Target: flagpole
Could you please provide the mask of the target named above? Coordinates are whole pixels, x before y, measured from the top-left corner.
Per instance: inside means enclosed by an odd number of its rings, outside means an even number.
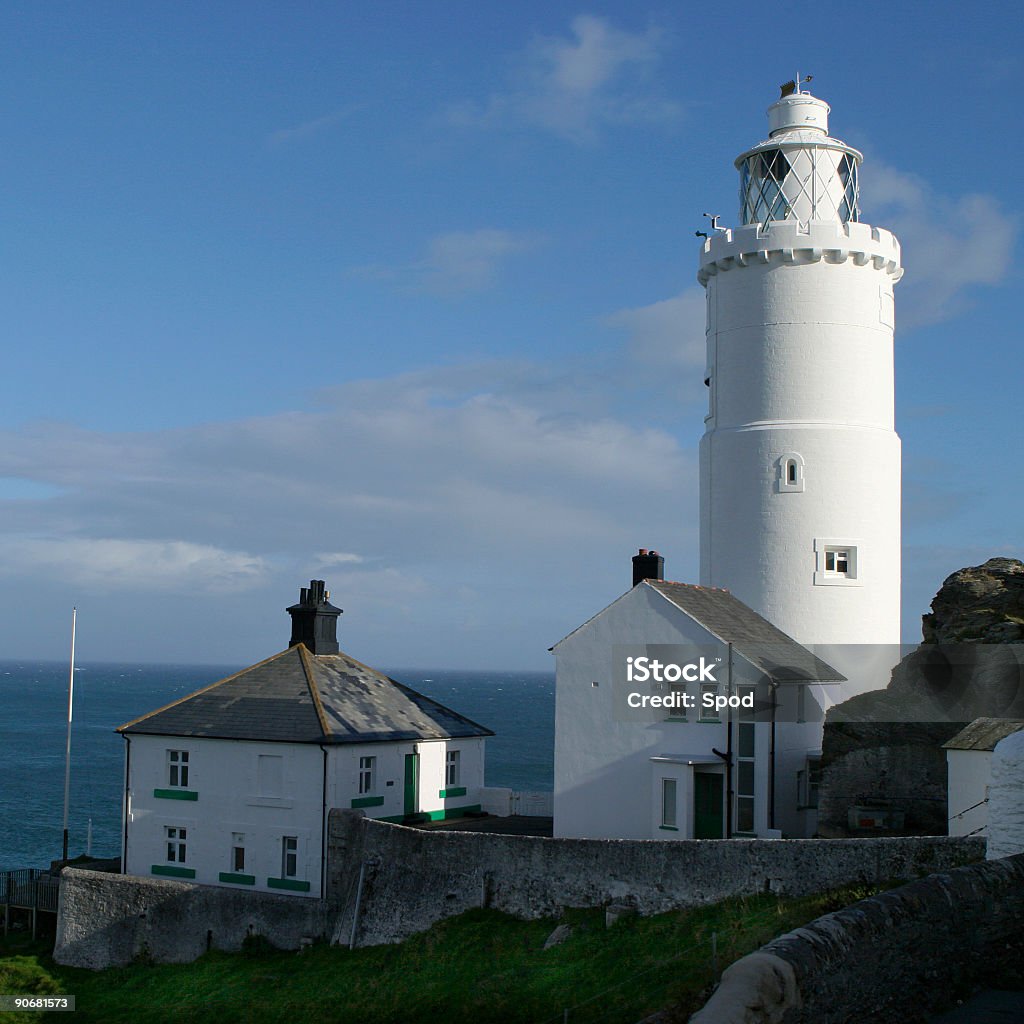
[[[63,841],[63,850],[62,859],[66,861],[68,857],[69,833],[68,827],[69,811],[70,777],[70,761],[74,676],[76,618],[78,609],[74,607],[72,617],[71,646],[68,697],[65,779],[64,794]]]

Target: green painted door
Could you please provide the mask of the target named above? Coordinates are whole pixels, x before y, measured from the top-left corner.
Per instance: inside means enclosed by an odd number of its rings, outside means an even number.
[[[418,760],[420,755],[413,753],[405,756],[404,795],[404,814],[409,815],[416,814],[417,808]]]
[[[694,777],[694,839],[724,839],[723,818],[723,775],[700,772],[695,772]]]

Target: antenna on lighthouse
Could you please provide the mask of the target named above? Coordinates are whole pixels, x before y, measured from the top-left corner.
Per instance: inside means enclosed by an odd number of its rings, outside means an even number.
[[[780,99],[792,95],[802,95],[800,86],[813,80],[812,74],[802,79],[798,71],[794,79],[787,82],[780,87],[781,93]]]

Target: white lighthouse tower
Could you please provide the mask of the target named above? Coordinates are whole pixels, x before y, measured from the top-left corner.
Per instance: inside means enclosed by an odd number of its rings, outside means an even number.
[[[894,426],[893,287],[902,275],[899,243],[892,233],[859,220],[858,175],[862,154],[828,134],[829,105],[801,90],[800,76],[768,110],[770,137],[740,155],[740,226],[712,229],[702,248],[698,278],[707,292],[707,361],[708,409],[701,447],[701,583],[725,588],[803,644],[898,644],[900,635],[900,579],[901,450]]]

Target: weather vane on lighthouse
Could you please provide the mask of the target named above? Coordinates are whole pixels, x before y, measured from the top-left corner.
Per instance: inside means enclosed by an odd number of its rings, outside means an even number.
[[[813,80],[813,75],[809,75],[802,80],[798,71],[794,79],[785,83],[780,87],[781,91],[780,99],[790,95],[802,95],[800,86]]]

